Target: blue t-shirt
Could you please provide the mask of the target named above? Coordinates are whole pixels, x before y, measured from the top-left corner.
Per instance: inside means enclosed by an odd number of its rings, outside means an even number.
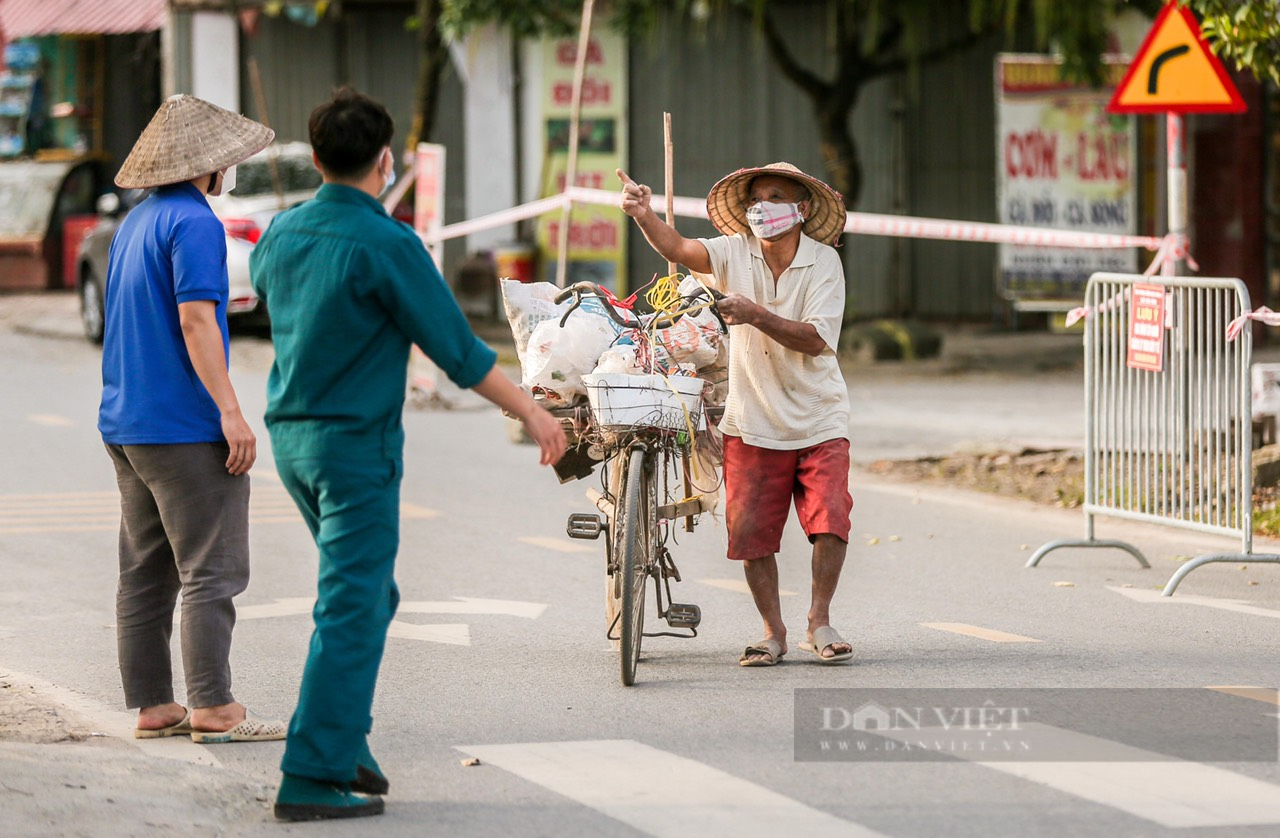
[[[188,183],[162,187],[127,214],[111,242],[105,297],[105,318],[103,360],[103,390],[98,426],[105,443],[125,445],[223,442],[220,411],[195,372],[182,333],[177,304],[203,300],[215,301],[225,356],[229,346],[226,318],[228,296],[227,255],[224,229],[200,192]]]

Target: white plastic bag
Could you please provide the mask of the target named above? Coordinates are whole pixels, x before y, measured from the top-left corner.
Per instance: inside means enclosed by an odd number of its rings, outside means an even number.
[[[568,301],[558,305],[552,301],[561,289],[549,282],[526,283],[516,280],[504,278],[500,280],[505,312],[512,330],[517,354],[523,368],[527,346],[535,329],[539,324],[551,320],[558,320],[569,307]]]
[[[642,373],[637,357],[636,347],[631,344],[618,344],[608,348],[600,357],[596,367],[591,371],[596,374],[615,373],[638,375]]]
[[[616,338],[615,330],[607,318],[579,309],[570,314],[562,329],[557,320],[546,320],[534,328],[522,359],[522,383],[529,388],[539,387],[551,390],[566,399],[573,395],[585,394],[581,376],[594,370],[600,357]]]

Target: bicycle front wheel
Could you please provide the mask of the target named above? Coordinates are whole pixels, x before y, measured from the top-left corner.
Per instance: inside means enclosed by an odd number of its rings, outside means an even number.
[[[628,686],[634,684],[643,634],[645,589],[650,575],[650,564],[657,524],[655,498],[652,488],[653,476],[648,453],[641,447],[630,452],[622,481],[620,496],[622,500],[621,519],[621,553],[619,557],[620,593],[621,682]]]

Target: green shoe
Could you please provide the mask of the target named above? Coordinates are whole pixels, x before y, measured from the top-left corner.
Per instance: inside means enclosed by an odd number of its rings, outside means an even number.
[[[275,818],[287,821],[303,821],[360,817],[383,814],[385,807],[383,800],[378,797],[369,798],[352,792],[342,785],[285,774],[281,782],[274,807]]]
[[[375,795],[386,795],[389,790],[389,782],[371,752],[366,741],[357,762],[357,776],[349,785],[351,790],[359,793]]]

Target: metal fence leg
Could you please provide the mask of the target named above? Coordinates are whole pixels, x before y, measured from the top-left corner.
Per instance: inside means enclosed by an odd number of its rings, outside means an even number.
[[[1237,553],[1233,554],[1210,554],[1197,557],[1182,565],[1169,580],[1161,595],[1167,597],[1172,595],[1184,577],[1197,568],[1206,564],[1221,562],[1280,563],[1280,555],[1270,554],[1250,554]]]
[[[1036,550],[1026,564],[1026,568],[1034,568],[1045,555],[1053,550],[1065,547],[1100,548],[1112,548],[1124,550],[1134,557],[1143,569],[1149,569],[1150,565],[1142,553],[1134,546],[1126,542],[1115,540],[1091,540],[1065,539],[1047,543]]]

